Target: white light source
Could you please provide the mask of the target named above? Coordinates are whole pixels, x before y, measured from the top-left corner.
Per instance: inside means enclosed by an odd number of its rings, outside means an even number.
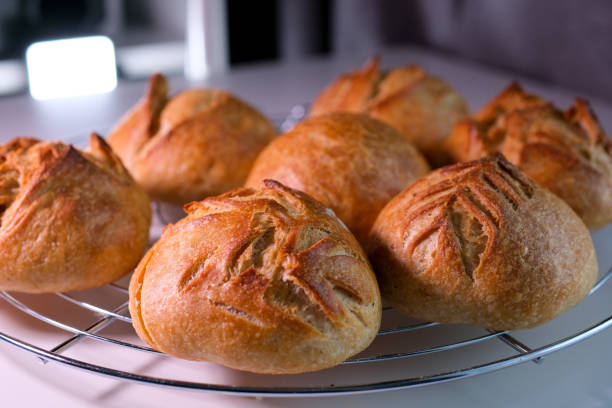
[[[36,99],[42,100],[109,92],[116,87],[117,81],[114,46],[111,40],[104,36],[87,37],[59,40],[38,42],[29,46],[26,52],[26,59],[30,94]]]

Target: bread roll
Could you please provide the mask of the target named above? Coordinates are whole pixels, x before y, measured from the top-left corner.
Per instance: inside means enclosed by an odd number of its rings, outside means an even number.
[[[330,112],[341,111],[366,113],[396,128],[421,151],[433,166],[447,165],[448,159],[442,146],[452,129],[456,121],[469,115],[469,107],[463,98],[443,80],[428,74],[421,68],[414,65],[383,71],[379,70],[379,58],[373,58],[365,64],[362,69],[344,74],[326,88],[315,100],[309,112],[310,117]]]
[[[392,197],[416,179],[430,170],[427,163],[418,151],[394,129],[387,125],[362,114],[346,113],[334,113],[305,120],[270,144],[259,156],[246,182],[246,186],[255,187],[264,179],[274,179],[294,188],[305,192],[332,209],[361,242],[365,239],[378,213]]]
[[[530,328],[547,322],[575,305],[587,296],[597,277],[597,259],[588,230],[572,210],[559,198],[539,187],[499,154],[479,160],[441,168],[420,179],[393,199],[380,213],[372,230],[368,250],[383,294],[398,310],[416,318],[446,323],[461,323],[499,330]]]
[[[17,138],[0,147],[0,202],[1,214],[0,239],[0,290],[36,293],[77,290],[91,288],[112,282],[131,271],[137,264],[147,245],[151,213],[147,195],[132,179],[110,147],[97,134],[91,134],[89,153],[59,142],[43,142],[33,139]]]
[[[454,161],[469,161],[498,151],[540,185],[563,199],[582,219],[590,229],[599,229],[612,221],[612,141],[602,128],[586,101],[579,99],[566,111],[562,113],[550,103],[536,96],[524,92],[518,84],[512,84],[472,118],[458,122],[445,147]]]
[[[225,91],[212,89],[192,89],[184,91],[169,100],[167,95],[168,87],[164,77],[158,74],[151,77],[148,91],[144,99],[122,119],[109,136],[109,143],[121,158],[138,183],[142,185],[153,199],[178,204],[201,199],[207,196],[219,194],[243,184],[257,155],[272,140],[276,132],[271,122],[255,109]]]
[[[266,181],[263,190],[240,189],[186,205],[187,217],[166,227],[160,240],[150,249],[137,268],[130,283],[130,311],[137,334],[155,349],[184,359],[209,361],[246,371],[275,374],[313,371],[336,365],[369,345],[377,333],[381,317],[381,301],[375,278],[364,254],[352,235],[339,221],[333,212],[303,193],[287,188],[274,181]]]

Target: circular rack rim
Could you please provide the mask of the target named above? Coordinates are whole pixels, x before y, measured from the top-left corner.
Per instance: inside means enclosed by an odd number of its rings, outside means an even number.
[[[564,338],[532,350],[528,349],[511,356],[482,364],[455,370],[430,375],[378,382],[351,385],[333,386],[289,387],[248,387],[194,382],[147,376],[93,364],[80,360],[64,356],[57,352],[46,350],[0,331],[0,339],[18,348],[34,354],[45,362],[51,361],[99,375],[144,384],[241,396],[281,397],[296,396],[325,396],[357,394],[409,388],[451,381],[488,373],[530,361],[537,362],[539,358],[580,342],[612,326],[612,315],[596,324]],[[590,291],[589,297],[609,281],[612,276],[612,266]],[[79,339],[83,335],[92,336],[92,332],[75,329],[76,336],[54,349],[59,350],[64,345]],[[394,330],[407,331],[414,327],[422,328],[431,326],[436,323],[425,323]],[[107,321],[116,321],[115,312],[105,311]],[[0,292],[4,299],[15,306],[10,299],[16,300],[6,292]],[[128,343],[122,345],[147,351],[145,348]],[[490,332],[490,338],[508,333],[506,332]],[[383,335],[395,329],[383,330],[378,335]],[[93,335],[94,340],[107,339],[99,336]],[[345,362],[364,362],[364,358]],[[388,355],[382,360],[393,359],[394,355]],[[123,288],[114,285],[115,289],[124,290]],[[428,349],[428,352],[435,352],[435,349]],[[59,294],[61,298],[67,295]]]

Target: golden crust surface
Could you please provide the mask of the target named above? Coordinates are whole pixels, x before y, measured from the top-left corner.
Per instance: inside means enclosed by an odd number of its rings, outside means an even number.
[[[17,138],[0,147],[0,204],[1,214],[0,237],[0,290],[36,293],[78,290],[100,286],[111,282],[130,272],[137,264],[147,245],[151,214],[148,196],[132,179],[110,147],[96,134],[91,135],[89,152],[80,151],[69,145],[57,142],[41,142],[35,139]]]
[[[612,221],[612,141],[602,128],[586,101],[579,99],[565,112],[561,112],[550,103],[537,96],[526,93],[518,84],[512,84],[473,117],[457,123],[445,146],[454,161],[470,161],[498,151],[540,185],[563,199],[582,219],[590,229],[601,228]]]
[[[429,171],[426,161],[414,147],[392,127],[362,114],[348,113],[333,113],[307,119],[275,140],[260,154],[246,182],[247,187],[256,187],[265,179],[275,179],[288,186],[305,192],[332,209],[360,241],[364,240],[378,213],[389,200],[409,184]]]
[[[431,321],[468,324],[498,330],[531,328],[552,319],[580,302],[594,285],[597,275],[597,260],[590,234],[581,221],[565,203],[527,178],[500,154],[479,160],[441,168],[420,179],[393,199],[380,213],[372,230],[368,250],[383,296],[391,301],[397,309],[413,317]]]
[[[397,129],[421,151],[432,165],[437,166],[446,164],[448,160],[442,145],[451,132],[456,121],[469,115],[469,107],[463,98],[444,81],[428,74],[421,68],[415,65],[391,69],[385,72],[380,70],[378,58],[372,58],[360,69],[353,72],[343,74],[320,93],[313,103],[308,115],[313,116],[340,111],[364,113],[389,124]]]
[[[109,143],[117,152],[138,183],[142,185],[152,198],[176,204],[181,204],[224,192],[243,184],[258,154],[275,136],[276,132],[271,122],[255,109],[225,91],[213,89],[190,89],[182,92],[172,98],[168,98],[168,86],[164,77],[157,74],[151,77],[149,88],[144,99],[123,118],[109,136]]]
[[[275,181],[266,181],[263,190],[240,189],[186,205],[187,217],[164,229],[161,239],[150,249],[137,268],[130,283],[130,310],[134,326],[139,336],[157,350],[185,359],[211,361],[237,369],[263,373],[295,373],[323,369],[337,364],[368,346],[378,332],[381,316],[381,301],[375,278],[365,255],[355,239],[331,211],[305,194],[288,188]]]

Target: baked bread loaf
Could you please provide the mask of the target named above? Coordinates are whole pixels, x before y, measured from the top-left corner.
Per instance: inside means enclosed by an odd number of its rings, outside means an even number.
[[[454,161],[470,161],[500,151],[505,157],[540,185],[563,199],[582,219],[590,229],[596,229],[612,222],[612,141],[602,128],[586,101],[579,99],[565,112],[561,112],[550,103],[537,96],[525,93],[516,82],[502,92],[473,117],[458,122],[445,147]]]
[[[421,68],[414,65],[383,71],[379,70],[379,58],[372,58],[359,70],[344,74],[327,87],[315,100],[308,115],[313,116],[336,111],[342,111],[366,113],[396,128],[416,146],[433,166],[447,165],[448,159],[442,146],[451,131],[456,121],[469,115],[469,107],[463,98],[443,80],[428,74]]]
[[[350,233],[331,211],[305,194],[288,188],[275,181],[266,181],[263,190],[240,189],[186,205],[187,217],[166,227],[161,238],[149,251],[138,266],[130,282],[130,310],[134,326],[140,338],[158,350],[184,359],[211,361],[241,370],[273,374],[306,372],[326,368],[337,364],[368,346],[378,332],[381,316],[381,301],[375,278],[363,251]]]
[[[420,179],[393,199],[380,213],[373,227],[368,250],[383,294],[398,310],[416,318],[446,323],[461,323],[499,330],[530,328],[547,322],[580,302],[594,285],[597,275],[597,259],[589,232],[573,211],[559,198],[539,187],[498,154],[482,159],[441,168]]]
[[[1,214],[0,239],[0,290],[36,293],[78,290],[91,288],[112,282],[131,271],[137,264],[147,245],[151,215],[150,205],[147,195],[132,179],[110,147],[96,133],[90,136],[90,152],[84,152],[59,142],[42,142],[35,139],[17,138],[0,147],[0,204]]]
[[[288,186],[305,192],[332,209],[354,234],[360,242],[364,241],[378,213],[389,200],[409,184],[429,171],[426,161],[413,145],[390,126],[361,114],[347,113],[334,113],[304,120],[293,129],[276,139],[260,154],[246,182],[247,187],[256,187],[265,179],[275,179]]]
[[[137,182],[142,185],[153,199],[178,204],[201,199],[207,196],[219,194],[243,184],[257,155],[273,138],[276,134],[273,124],[258,111],[225,91],[213,89],[192,89],[184,91],[169,100],[167,82],[161,74],[151,76],[148,92],[143,100],[125,116],[110,134],[109,143],[121,158]]]

